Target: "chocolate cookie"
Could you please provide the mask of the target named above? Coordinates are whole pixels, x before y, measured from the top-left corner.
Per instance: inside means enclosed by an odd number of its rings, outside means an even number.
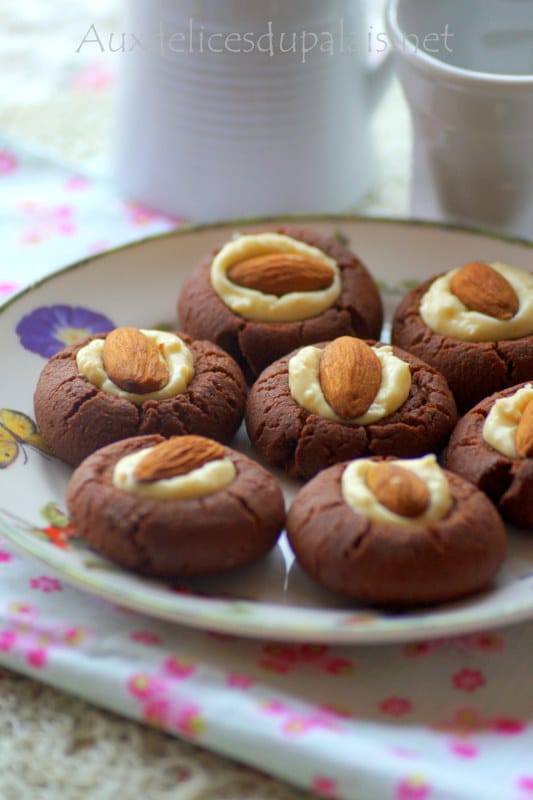
[[[223,572],[251,563],[264,555],[274,546],[283,527],[285,515],[282,493],[276,481],[269,473],[247,457],[216,442],[197,436],[176,437],[166,440],[159,436],[144,436],[120,441],[101,449],[89,457],[75,471],[68,486],[67,505],[71,521],[78,532],[94,550],[120,565],[145,575],[168,578],[206,575]]]
[[[533,378],[533,276],[529,273],[497,263],[490,265],[475,262],[430,279],[406,295],[395,312],[392,330],[393,343],[416,355],[435,367],[445,376],[453,393],[460,411],[464,412],[484,397],[510,386]]]
[[[283,468],[292,476],[306,478],[335,463],[367,455],[414,457],[443,449],[458,418],[455,403],[444,378],[434,369],[411,354],[384,344],[366,343],[353,337],[341,337],[328,344],[322,343],[297,350],[266,368],[250,390],[245,416],[249,436],[254,446],[269,465]]]
[[[523,383],[492,395],[479,403],[460,420],[450,440],[445,461],[447,468],[467,479],[488,495],[506,519],[520,527],[533,530],[533,383]]]
[[[192,433],[207,436],[226,443],[231,440],[242,420],[246,394],[246,386],[241,370],[229,355],[211,342],[195,341],[188,336],[120,327],[111,333],[93,336],[62,350],[47,362],[40,375],[34,396],[35,417],[39,428],[54,455],[74,467],[93,451],[115,441],[137,435],[157,433],[167,437]]]
[[[367,269],[358,258],[335,239],[300,227],[282,227],[273,232],[241,236],[228,243],[205,263],[194,270],[182,287],[178,305],[180,324],[191,336],[212,340],[232,355],[249,375],[257,376],[263,368],[296,347],[346,334],[378,339],[381,330],[383,313],[379,292]]]
[[[290,543],[300,564],[308,574],[326,588],[369,604],[396,607],[447,602],[488,587],[505,557],[505,529],[497,511],[487,497],[465,480],[439,468],[433,455],[415,461],[366,459],[336,465],[322,472],[300,490],[288,513],[287,528]]]

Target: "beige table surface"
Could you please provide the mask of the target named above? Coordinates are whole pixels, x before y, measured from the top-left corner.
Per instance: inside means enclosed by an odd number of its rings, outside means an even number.
[[[0,800],[74,800],[78,798],[134,800],[141,799],[212,800],[294,800],[311,796],[276,781],[171,737],[90,706],[84,702],[20,676],[0,670]],[[114,96],[112,85],[107,86],[106,73],[115,71],[117,57],[75,52],[77,46],[92,23],[103,31],[120,31],[119,0],[2,0],[0,7],[0,134],[85,170],[108,171]],[[360,213],[401,216],[407,214],[410,134],[407,110],[397,82],[393,80],[373,123],[380,168],[372,194],[354,211]],[[82,92],[75,78],[94,57],[102,70],[102,86]]]

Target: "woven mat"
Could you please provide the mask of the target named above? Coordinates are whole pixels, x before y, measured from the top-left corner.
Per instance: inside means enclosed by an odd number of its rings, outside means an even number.
[[[304,800],[311,795],[290,788],[251,769],[239,766],[179,740],[95,708],[82,701],[3,670],[0,674],[0,797],[4,800],[78,800],[89,797],[93,800],[141,800],[252,800]]]

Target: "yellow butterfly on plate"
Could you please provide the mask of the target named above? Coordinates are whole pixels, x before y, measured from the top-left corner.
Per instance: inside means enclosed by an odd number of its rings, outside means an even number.
[[[32,419],[18,410],[0,409],[0,469],[4,469],[15,461],[21,450],[24,457],[24,464],[28,459],[23,445],[28,445],[45,454],[49,454],[50,451]]]

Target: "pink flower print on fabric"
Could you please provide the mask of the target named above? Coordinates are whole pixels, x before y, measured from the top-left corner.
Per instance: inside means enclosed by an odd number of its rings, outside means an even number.
[[[64,188],[68,191],[75,192],[80,192],[85,190],[89,188],[91,183],[87,177],[76,175],[70,177],[66,180],[64,184]]]
[[[518,789],[522,792],[524,792],[529,796],[533,797],[533,774],[529,775],[522,776],[518,779],[517,784]]]
[[[8,618],[13,625],[15,629],[21,632],[27,632],[36,629],[35,634],[36,637],[45,637],[47,641],[52,641],[59,644],[76,645],[87,639],[92,633],[89,629],[73,625],[56,625],[44,627],[39,621],[40,612],[38,607],[23,601],[21,602],[14,602],[9,605],[7,611]]]
[[[298,668],[310,666],[333,676],[338,677],[350,674],[353,670],[353,663],[350,659],[330,655],[331,648],[325,645],[313,645],[309,644],[299,645],[270,643],[263,645],[258,666],[264,669],[281,674],[287,674]]]
[[[18,160],[14,154],[4,149],[5,150],[0,150],[0,176],[10,175],[17,169],[18,165]]]
[[[139,203],[133,202],[125,202],[124,207],[129,221],[132,225],[139,227],[160,221],[168,222],[172,226],[178,227],[184,223],[184,218],[169,216],[155,210]]]
[[[13,282],[0,282],[0,299],[6,298],[12,294],[20,288],[21,288],[22,284],[17,283]]]
[[[467,739],[476,734],[489,732],[502,736],[513,736],[521,734],[527,727],[522,720],[512,717],[482,717],[477,709],[469,708],[459,708],[454,714],[449,722],[438,724],[430,726],[435,730],[453,734],[456,739]]]
[[[452,676],[452,682],[455,689],[471,693],[476,691],[486,684],[486,680],[483,674],[480,670],[463,669]]]
[[[128,680],[127,687],[128,691],[137,699],[143,701],[150,701],[155,699],[164,695],[166,686],[164,680],[144,673],[137,673]]]
[[[438,649],[438,642],[419,641],[419,642],[408,643],[404,648],[403,652],[406,657],[410,658],[428,655]]]
[[[17,638],[17,636],[15,632],[11,630],[6,630],[4,631],[0,631],[0,651],[8,652],[13,649]]]
[[[206,730],[206,723],[198,706],[192,704],[188,704],[179,710],[174,718],[172,728],[190,738],[195,738],[201,735]]]
[[[279,719],[282,733],[290,737],[302,735],[317,729],[336,731],[342,730],[342,725],[338,722],[345,716],[335,711],[321,707],[317,707],[312,711],[308,713],[293,709],[289,706],[279,701],[260,702],[260,708],[267,714],[275,716]]]
[[[199,708],[191,703],[182,704],[181,701],[175,701],[166,697],[161,697],[147,703],[143,710],[143,719],[151,725],[169,730],[176,731],[193,740],[205,730],[206,725]]]
[[[22,233],[21,242],[25,245],[35,245],[47,240],[56,236],[65,237],[73,235],[77,230],[75,218],[75,208],[70,205],[49,205],[33,202],[24,202],[19,208],[28,221],[28,228]]]
[[[48,662],[48,649],[49,640],[47,636],[38,636],[31,631],[22,631],[19,633],[15,633],[10,649],[23,657],[27,664],[36,669],[44,669]],[[8,631],[5,633],[12,633],[12,631]]]
[[[450,748],[451,752],[456,756],[460,758],[469,760],[474,758],[478,756],[479,751],[477,747],[471,743],[460,741],[455,741],[451,743]]]
[[[282,730],[285,735],[292,736],[298,736],[309,732],[315,729],[323,727],[315,718],[303,716],[296,715],[290,716],[283,723]]]
[[[42,576],[28,580],[30,585],[34,589],[47,593],[62,591],[63,587],[60,581],[54,578],[51,578],[47,576]]]
[[[322,705],[318,707],[321,712],[335,719],[340,720],[346,720],[352,718],[352,713],[346,709],[337,706],[327,705]]]
[[[464,708],[456,711],[450,723],[431,726],[436,730],[452,733],[454,737],[448,746],[452,755],[463,760],[471,760],[478,756],[479,750],[476,744],[471,741],[471,737],[479,733],[489,731],[491,726],[489,721],[483,719],[476,709]]]
[[[190,738],[194,738],[200,735],[205,728],[205,723],[200,710],[197,706],[176,696],[174,690],[175,682],[159,676],[145,673],[138,673],[130,677],[127,683],[127,689],[139,703],[142,719],[149,724],[169,730],[174,730]],[[169,658],[164,664],[168,665]]]
[[[41,669],[45,668],[53,651],[65,647],[73,648],[80,645],[90,634],[89,630],[78,626],[52,626],[48,627],[39,622],[39,611],[37,607],[23,602],[14,602],[9,605],[7,615],[10,625],[7,629],[0,631],[0,650],[11,652],[26,661],[28,665],[36,669]]]
[[[273,714],[279,714],[288,713],[289,709],[288,706],[280,701],[272,700],[274,701],[268,701],[261,703],[261,707],[266,713]]]
[[[520,734],[525,731],[526,727],[525,723],[518,719],[509,717],[497,717],[490,720],[490,728],[494,733],[505,736],[512,736]]]
[[[419,755],[417,752],[404,747],[390,747],[390,753],[396,757],[402,759],[410,760],[415,758]]]
[[[326,776],[318,775],[313,778],[311,784],[311,788],[319,797],[326,798],[326,800],[337,800],[338,796],[337,791],[337,781]]]
[[[99,253],[103,252],[111,248],[112,244],[109,240],[100,240],[95,242],[90,243],[87,247],[87,252],[91,255],[95,255]]]
[[[86,640],[89,633],[86,629],[79,627],[73,627],[71,628],[67,628],[61,635],[61,639],[66,645],[73,646],[77,646]]]
[[[496,652],[494,651],[501,652],[505,650],[505,641],[503,637],[495,633],[487,633],[476,636],[470,637],[470,641],[472,641],[474,647],[481,651]]]
[[[7,612],[8,618],[9,619],[18,623],[19,624],[24,624],[35,620],[38,618],[39,612],[37,607],[24,601],[15,601],[9,604]]]
[[[174,730],[190,738],[197,738],[205,729],[206,725],[198,707],[191,704],[182,705],[167,697],[159,697],[148,700],[142,707],[142,717],[145,722],[155,727],[170,730]]]
[[[490,632],[477,634],[459,637],[445,638],[433,641],[424,641],[405,644],[403,652],[405,657],[412,658],[429,655],[443,650],[475,652],[475,651],[490,652],[502,652],[505,648],[505,642],[503,636]]]
[[[103,92],[109,89],[113,83],[114,79],[114,74],[109,68],[107,62],[103,59],[94,59],[86,64],[78,71],[74,74],[71,84],[74,89],[87,92]]]
[[[193,675],[196,670],[194,663],[186,659],[180,659],[176,657],[170,657],[163,663],[163,671],[168,677],[181,680],[185,679]]]
[[[408,776],[397,785],[395,796],[397,800],[425,800],[431,796],[431,786],[426,780],[424,776],[417,774]]]
[[[477,709],[469,708],[458,708],[455,712],[449,722],[432,725],[435,730],[453,733],[458,736],[466,736],[487,730],[487,723],[481,717]]]
[[[390,697],[383,700],[379,705],[381,713],[394,717],[400,717],[411,712],[413,708],[411,701],[405,698],[399,697]]]
[[[3,550],[0,550],[0,564],[5,564],[10,562],[13,560],[13,556],[8,552]]]
[[[248,690],[254,685],[255,681],[248,676],[235,673],[228,673],[226,681],[228,687],[241,690]]]
[[[46,650],[43,647],[29,650],[26,657],[29,665],[40,670],[46,666],[48,659],[48,655]]]
[[[142,717],[145,722],[151,726],[163,729],[169,727],[171,715],[170,702],[165,698],[158,697],[147,700],[142,707]]]

